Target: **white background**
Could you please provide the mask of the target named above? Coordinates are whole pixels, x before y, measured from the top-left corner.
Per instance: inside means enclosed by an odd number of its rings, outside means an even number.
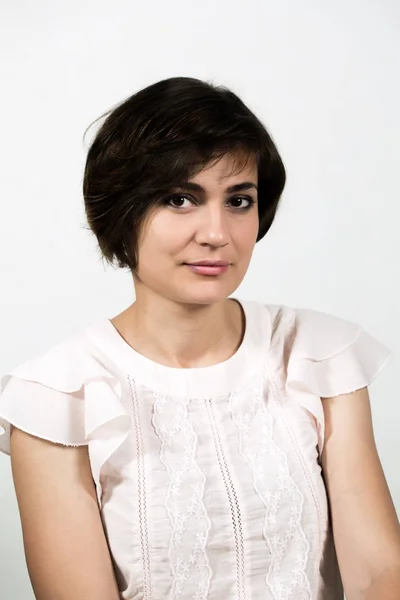
[[[400,368],[399,276],[400,70],[400,3],[396,0],[339,0],[329,3],[318,0],[201,0],[112,1],[96,0],[3,0],[0,18],[1,69],[0,286],[0,370],[1,374],[96,319],[114,316],[134,301],[132,280],[128,273],[107,267],[100,260],[94,239],[85,229],[81,184],[86,149],[81,140],[86,127],[97,117],[129,95],[158,80],[173,76],[194,76],[230,87],[255,111],[272,133],[287,167],[288,181],[276,222],[267,237],[258,245],[248,274],[235,296],[263,301],[319,309],[357,322],[392,349],[394,357],[370,389],[378,448],[396,507],[400,509],[399,429],[400,401],[396,376]],[[20,527],[8,457],[0,457],[0,600],[29,600],[33,598],[24,559]]]

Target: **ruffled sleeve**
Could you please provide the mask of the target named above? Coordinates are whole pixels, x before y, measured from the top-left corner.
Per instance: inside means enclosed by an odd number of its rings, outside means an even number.
[[[1,378],[0,415],[0,434],[0,451],[6,454],[10,454],[10,435],[11,425],[23,430],[28,433],[55,443],[71,446],[86,445],[84,424],[85,423],[83,389],[68,393],[48,387],[43,384],[24,378],[22,373],[18,376],[12,371]]]
[[[370,384],[384,367],[391,356],[391,351],[374,337],[367,332],[359,325],[332,315],[309,309],[296,309],[296,337],[293,345],[290,363],[290,372],[287,377],[291,384],[297,382],[322,398],[335,396],[350,393]]]
[[[130,416],[123,403],[123,387],[124,377],[112,361],[82,335],[77,334],[54,346],[45,353],[25,362],[2,376],[0,391],[0,452],[10,455],[10,434],[12,425],[30,434],[49,441],[67,446],[77,446],[88,445],[93,476],[97,489],[99,501],[101,496],[101,470],[105,463],[118,447],[122,444],[130,429]]]
[[[276,310],[273,320],[275,324],[273,350],[282,367],[281,381],[289,398],[293,398],[312,414],[318,426],[319,451],[322,452],[324,441],[324,423],[323,398],[347,394],[367,386],[372,382],[385,366],[392,355],[391,351],[383,344],[357,324],[330,314],[310,309],[298,309],[283,307]]]

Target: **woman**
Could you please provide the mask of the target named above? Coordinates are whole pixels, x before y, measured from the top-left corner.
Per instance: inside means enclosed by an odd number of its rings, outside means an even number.
[[[96,322],[3,376],[0,412],[4,429],[2,451],[10,453],[30,578],[38,600],[104,600],[219,599],[329,600],[343,598],[342,581],[348,600],[400,598],[400,529],[374,443],[367,386],[387,362],[389,351],[356,324],[320,312],[229,297],[244,279],[255,245],[271,227],[285,183],[285,170],[277,150],[266,129],[234,93],[192,78],[171,78],[143,89],[109,113],[89,149],[84,179],[84,197],[89,226],[97,238],[102,257],[132,272],[136,301],[116,317]]]

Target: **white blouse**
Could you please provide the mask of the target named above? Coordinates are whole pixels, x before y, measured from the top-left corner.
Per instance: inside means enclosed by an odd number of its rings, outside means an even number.
[[[245,335],[237,352],[228,360],[209,367],[181,369],[164,366],[142,355],[127,344],[109,319],[104,319],[71,336],[1,377],[0,450],[10,454],[10,424],[39,437],[66,445],[87,445],[100,509],[122,599],[127,600],[223,600],[336,600],[344,597],[331,532],[326,491],[322,477],[320,458],[324,442],[324,417],[321,398],[352,392],[369,384],[386,364],[391,352],[358,325],[318,311],[239,300],[246,317]]]

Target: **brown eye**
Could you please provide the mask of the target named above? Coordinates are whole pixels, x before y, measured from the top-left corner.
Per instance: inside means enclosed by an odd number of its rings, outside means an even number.
[[[163,201],[164,204],[173,207],[171,208],[181,209],[190,208],[188,204],[184,205],[185,199],[193,205],[194,201],[192,197],[185,194],[175,194],[172,196],[170,196]],[[239,196],[230,199],[229,201],[233,207],[236,211],[240,212],[244,212],[250,210],[255,203],[254,199],[250,197]],[[247,205],[243,204],[247,201]]]
[[[250,209],[255,202],[251,197],[236,197],[231,199],[231,202],[238,202],[243,203],[243,201],[248,202],[248,205],[242,206],[234,206],[234,208],[236,208],[240,211],[246,211]]]
[[[182,206],[181,202],[182,203],[186,200],[187,200],[191,201],[190,197],[186,195],[182,194],[178,194],[171,196],[165,200],[165,204],[173,207],[174,208],[185,208],[188,206]],[[176,205],[176,201],[180,205],[178,206]],[[173,202],[175,204],[170,204]]]

